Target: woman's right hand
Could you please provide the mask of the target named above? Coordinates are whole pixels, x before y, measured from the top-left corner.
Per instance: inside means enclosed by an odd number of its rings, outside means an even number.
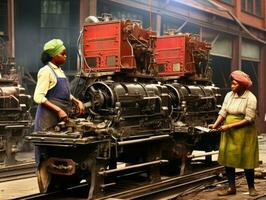
[[[215,125],[214,124],[210,124],[209,123],[208,128],[212,129],[216,129]]]
[[[55,112],[54,114],[58,114],[57,115],[60,121],[66,121],[64,122],[68,121],[68,116],[66,112],[59,107],[48,100],[46,100],[46,101],[42,103],[45,106],[49,109]]]
[[[60,121],[66,121],[64,122],[68,121],[68,116],[64,110],[60,109],[58,112],[58,116]]]

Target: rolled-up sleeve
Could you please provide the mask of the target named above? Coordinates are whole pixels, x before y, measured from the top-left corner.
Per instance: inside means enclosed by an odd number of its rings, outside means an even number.
[[[224,118],[226,118],[227,114],[227,108],[226,110],[229,99],[230,93],[227,93],[225,97],[220,111],[219,110],[219,115],[220,115]]]
[[[256,116],[257,100],[255,96],[254,95],[250,95],[247,102],[246,111],[245,119],[249,121],[253,121],[254,120]]]
[[[38,104],[40,104],[46,101],[48,99],[45,97],[48,91],[50,83],[50,73],[44,68],[43,68],[39,70],[37,77],[37,83],[34,94],[34,101]]]

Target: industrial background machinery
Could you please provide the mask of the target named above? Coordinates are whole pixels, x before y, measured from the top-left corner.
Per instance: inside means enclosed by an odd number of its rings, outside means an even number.
[[[15,157],[17,152],[21,150],[23,145],[24,137],[26,135],[31,131],[32,123],[32,118],[30,112],[31,105],[32,103],[31,96],[26,93],[25,88],[21,86],[20,81],[21,77],[18,72],[14,61],[6,56],[6,48],[5,41],[0,37],[0,101],[0,164],[4,166],[14,164],[17,162]]]
[[[158,181],[164,171],[185,174],[190,162],[190,156],[193,150],[209,151],[217,150],[219,142],[219,132],[212,132],[206,127],[216,119],[219,108],[220,89],[213,85],[211,78],[211,69],[209,65],[209,54],[210,46],[194,35],[188,34],[174,34],[172,30],[168,35],[157,36],[154,31],[142,28],[140,21],[122,20],[111,20],[109,15],[101,20],[91,16],[84,25],[80,40],[81,47],[80,55],[83,66],[73,87],[73,91],[85,104],[87,112],[84,116],[72,118],[67,122],[61,122],[51,129],[34,133],[26,137],[41,149],[41,161],[38,167],[38,184],[41,192],[47,192],[77,184],[85,178],[90,186],[89,199],[104,195],[104,189],[114,184],[117,176],[123,174],[145,170],[147,178],[151,181]],[[124,163],[124,167],[118,167],[119,163]]]

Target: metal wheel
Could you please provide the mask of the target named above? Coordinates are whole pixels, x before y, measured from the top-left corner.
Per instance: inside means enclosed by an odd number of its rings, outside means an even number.
[[[69,176],[54,174],[49,173],[47,169],[48,163],[47,159],[46,161],[41,161],[41,162],[38,168],[37,175],[38,183],[40,192],[43,193],[45,193],[60,190],[58,189],[63,189],[67,188],[71,186],[74,186],[79,184],[81,180],[79,177],[74,175],[70,176]]]
[[[39,189],[41,193],[45,193],[49,191],[48,190],[51,180],[51,175],[47,170],[48,163],[45,159],[45,161],[41,161],[38,167],[37,172],[37,177]]]

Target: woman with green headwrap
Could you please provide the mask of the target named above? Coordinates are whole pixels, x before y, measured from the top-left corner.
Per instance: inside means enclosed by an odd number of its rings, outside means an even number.
[[[61,69],[62,65],[66,62],[66,49],[63,43],[60,39],[54,39],[49,41],[44,45],[41,59],[45,66],[40,69],[37,76],[37,83],[34,94],[34,100],[38,105],[38,106],[35,118],[35,131],[44,131],[56,125],[60,121],[68,121],[68,114],[71,109],[71,101],[75,104],[80,114],[84,113],[84,107],[83,103],[70,94],[70,89],[68,80],[65,75],[63,70]],[[37,166],[40,159],[40,156],[37,147],[36,158]]]

